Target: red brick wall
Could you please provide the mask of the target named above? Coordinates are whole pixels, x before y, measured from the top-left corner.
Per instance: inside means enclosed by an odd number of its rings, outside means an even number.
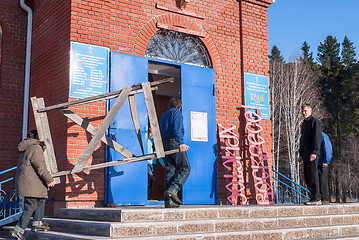
[[[219,1],[207,0],[191,2],[186,9],[197,14],[203,15],[204,19],[184,15],[156,8],[156,3],[171,7],[175,7],[175,1],[170,0],[164,1],[146,1],[142,0],[122,1],[86,1],[74,0],[72,4],[71,41],[75,41],[108,47],[112,51],[144,56],[147,44],[152,35],[159,30],[156,26],[157,22],[204,33],[206,37],[201,39],[210,53],[216,74],[216,100],[217,122],[226,125],[237,125],[241,128],[238,116],[240,112],[237,108],[243,103],[243,72],[259,74],[268,76],[267,16],[266,11],[271,1],[259,1],[255,0],[247,1],[223,0]],[[265,121],[265,138],[267,142],[264,150],[268,155],[271,162],[271,128],[270,121]],[[218,175],[218,182],[222,181],[220,169]]]
[[[27,17],[26,13],[20,6],[19,1],[7,0],[2,0],[0,3],[0,25],[2,29],[2,45],[0,67],[0,152],[0,171],[16,166],[19,156],[17,152],[17,146],[21,140],[22,130],[22,125],[23,103],[25,60]],[[4,180],[2,175],[0,180]]]
[[[34,16],[33,23],[33,37],[31,75],[30,97],[44,98],[45,105],[48,106],[68,101],[69,88],[70,42],[70,1],[33,0],[29,2],[29,6],[32,8]],[[59,171],[60,170],[69,169],[72,165],[68,162],[67,155],[68,149],[67,140],[69,135],[68,130],[67,118],[55,110],[47,112]],[[52,189],[50,194],[55,200],[47,203],[47,209],[53,208],[52,205],[56,207],[65,207],[65,188],[67,187],[66,178],[62,176],[61,184]],[[35,126],[31,105],[30,108],[29,127]]]
[[[69,85],[69,64],[70,41],[92,44],[107,47],[112,51],[140,56],[144,56],[146,46],[151,36],[158,30],[156,23],[171,25],[203,33],[205,37],[201,39],[209,51],[216,74],[216,100],[217,122],[227,126],[236,125],[241,128],[238,108],[243,102],[243,72],[268,75],[268,68],[267,19],[266,10],[271,1],[267,0],[211,0],[193,1],[188,4],[186,10],[204,16],[204,19],[155,8],[157,3],[171,7],[175,7],[175,0],[158,1],[154,0],[118,0],[114,1],[86,0],[59,1],[41,0],[33,0],[30,5],[34,11],[34,27],[31,85],[30,96],[44,97],[46,106],[68,101]],[[75,207],[102,205],[104,200],[104,170],[97,170],[85,173],[70,175],[62,178],[62,184],[54,188],[55,208],[62,206]],[[52,110],[49,114],[50,124],[59,170],[70,170],[81,155],[91,137],[60,114]],[[88,105],[72,107],[72,110],[88,120],[95,125],[100,123],[105,113],[105,103],[93,103]],[[267,141],[265,148],[271,161],[271,140],[270,136],[271,128],[270,121],[265,121],[265,137]],[[105,158],[104,146],[100,145],[88,164],[104,162]],[[218,175],[218,183],[222,181],[223,172],[219,168]],[[34,125],[32,118],[30,124]]]

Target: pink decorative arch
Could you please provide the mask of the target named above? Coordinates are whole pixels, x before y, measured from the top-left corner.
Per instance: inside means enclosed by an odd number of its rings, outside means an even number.
[[[133,54],[139,56],[144,56],[145,54],[147,45],[150,39],[159,29],[157,27],[157,23],[170,25],[183,28],[194,31],[201,32],[206,36],[204,38],[200,38],[203,43],[206,47],[211,58],[212,64],[214,69],[217,70],[221,67],[219,54],[217,50],[213,41],[208,33],[204,30],[202,26],[198,24],[195,20],[188,17],[179,15],[171,14],[165,14],[156,17],[147,22],[142,28],[135,42],[134,46],[134,50]]]

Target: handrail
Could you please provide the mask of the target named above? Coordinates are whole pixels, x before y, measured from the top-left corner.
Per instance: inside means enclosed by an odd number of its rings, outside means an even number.
[[[273,176],[272,177],[273,179],[287,187],[287,188],[286,192],[288,192],[288,188],[299,194],[299,202],[301,205],[301,198],[303,197],[307,199],[311,199],[309,197],[302,193],[302,189],[309,193],[310,193],[310,191],[292,180],[281,173],[272,168],[272,171],[277,174],[284,178],[293,184],[299,187],[299,191],[294,188],[286,183],[277,178]],[[280,188],[282,187],[280,186],[279,186]],[[275,199],[277,199],[276,197]]]
[[[302,189],[308,192],[309,194],[310,192],[310,191],[302,186],[298,184],[289,178],[277,171],[272,168],[272,171],[278,174],[288,180],[292,183],[293,183]]]
[[[11,177],[9,178],[1,181],[0,184],[0,226],[2,226],[13,222],[18,220],[22,213],[23,209],[22,198],[16,196],[15,193],[15,183],[14,183],[10,185],[6,185],[4,188],[4,183],[7,183],[16,179],[16,177]],[[4,170],[0,172],[0,176],[7,173],[17,169],[17,166]]]
[[[302,196],[308,199],[311,199],[308,197],[304,194],[294,188],[290,186],[284,182],[274,177],[271,177],[274,179],[283,184],[287,187],[293,190]],[[306,188],[302,187],[300,187],[304,189]]]
[[[17,166],[1,171],[0,174],[1,175],[5,173],[9,172],[16,169],[18,167]]]

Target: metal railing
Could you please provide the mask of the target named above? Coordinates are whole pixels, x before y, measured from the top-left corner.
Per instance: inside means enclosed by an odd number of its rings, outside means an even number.
[[[12,222],[17,221],[20,217],[23,211],[23,203],[22,198],[16,196],[15,189],[15,177],[11,177],[9,178],[4,180],[0,182],[0,226],[2,226]],[[4,175],[4,174],[8,173],[14,170],[18,167],[13,167],[8,169],[1,172],[0,173],[0,180]]]
[[[304,198],[305,199],[309,200],[310,198],[304,193],[310,193],[310,191],[292,180],[279,172],[273,169],[272,170],[272,171],[286,180],[289,184],[285,182],[274,176],[272,176],[273,180],[274,180],[273,184],[274,198],[274,203],[277,204],[299,204],[303,203]]]

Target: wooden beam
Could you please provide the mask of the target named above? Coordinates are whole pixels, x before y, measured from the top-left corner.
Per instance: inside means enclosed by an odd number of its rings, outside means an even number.
[[[48,170],[51,174],[54,174],[58,172],[58,171],[55,154],[53,145],[51,135],[49,124],[46,112],[42,113],[38,113],[37,111],[39,108],[43,108],[45,106],[43,98],[39,98],[33,97],[31,99],[35,122],[39,137],[39,141],[44,141],[46,148],[44,149],[44,153],[45,163]],[[60,183],[60,178],[54,178],[54,180],[56,184]]]
[[[96,128],[79,116],[70,110],[68,109],[60,109],[60,112],[65,116],[87,131],[93,135],[95,134],[96,130]],[[101,138],[102,143],[103,142],[126,158],[134,157],[136,156],[115,141],[114,141],[109,137],[105,135]]]
[[[141,161],[143,161],[156,158],[156,155],[154,154],[149,154],[143,156],[130,158],[121,160],[114,161],[87,166],[82,169],[82,171],[86,171],[98,169],[113,166],[123,164],[136,162]],[[67,171],[62,171],[57,173],[53,175],[53,177],[57,177],[65,175],[70,174],[73,172],[69,170]],[[178,150],[180,149],[173,149],[175,150],[170,150],[165,152],[165,155],[173,154],[180,151]]]
[[[129,103],[130,107],[131,116],[134,124],[135,130],[140,146],[142,153],[143,156],[145,154],[141,135],[141,134],[139,121],[136,104],[135,100],[135,96],[133,94],[132,96],[128,96]]]
[[[159,158],[163,158],[165,155],[159,127],[157,116],[154,103],[152,92],[150,88],[150,83],[148,82],[142,82],[142,87],[144,91],[144,96],[146,104],[149,120],[153,135],[156,157]]]
[[[118,97],[105,118],[96,132],[77,163],[76,164],[72,171],[71,170],[72,173],[81,172],[83,168],[94,151],[96,147],[105,133],[108,128],[120,109],[127,98],[132,89],[131,87],[126,85],[121,91],[120,95]]]
[[[64,109],[69,107],[72,106],[89,103],[97,101],[101,101],[110,99],[115,98],[119,96],[122,90],[117,90],[119,91],[116,91],[91,97],[75,100],[75,101],[58,104],[47,107],[40,108],[36,111],[41,112],[45,112],[50,110],[59,109]],[[151,82],[151,87],[157,86],[157,85],[165,83],[173,82],[176,80],[172,77],[168,78],[157,81]],[[136,94],[141,92],[143,91],[135,91],[140,89],[142,84],[138,83],[140,84],[135,84],[132,86],[132,90],[130,94]]]

